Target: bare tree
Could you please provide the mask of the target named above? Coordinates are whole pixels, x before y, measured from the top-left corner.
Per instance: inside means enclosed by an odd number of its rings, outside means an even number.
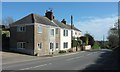
[[[9,24],[13,23],[14,21],[15,20],[11,17],[5,17],[7,18],[3,18],[2,21],[2,25],[9,26]]]

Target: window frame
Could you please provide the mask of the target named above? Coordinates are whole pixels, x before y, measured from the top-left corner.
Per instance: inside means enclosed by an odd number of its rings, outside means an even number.
[[[53,36],[54,36],[54,29],[51,29],[50,35]]]
[[[68,36],[68,30],[65,30],[64,28],[63,32],[63,36]]]
[[[50,49],[53,49],[54,47],[54,43],[51,42],[50,45]]]
[[[17,49],[25,49],[26,43],[27,42],[17,42]]]
[[[42,49],[42,43],[38,43],[38,48],[41,49]]]
[[[17,32],[26,32],[26,26],[17,26]]]
[[[42,33],[42,26],[40,25],[38,25],[38,33]]]
[[[68,42],[64,42],[63,44],[63,48],[68,48]]]
[[[59,45],[60,44],[56,43],[56,49],[58,49]]]

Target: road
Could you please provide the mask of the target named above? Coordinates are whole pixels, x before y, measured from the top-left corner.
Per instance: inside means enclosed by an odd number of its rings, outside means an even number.
[[[3,70],[82,70],[92,68],[90,69],[100,68],[105,61],[106,63],[106,58],[110,56],[112,52],[113,51],[107,50],[99,50],[97,51],[86,51],[78,52],[74,54],[71,54],[62,56],[50,57],[43,59],[37,59],[39,58],[32,60],[30,60],[22,62],[18,62],[6,64],[3,64],[2,67]]]

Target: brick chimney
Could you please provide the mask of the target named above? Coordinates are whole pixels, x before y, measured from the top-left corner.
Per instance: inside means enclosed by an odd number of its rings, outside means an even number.
[[[46,10],[45,17],[46,17],[51,20],[55,19],[54,18],[52,10],[48,11],[49,10]]]
[[[61,22],[65,24],[66,24],[66,20],[64,18]]]

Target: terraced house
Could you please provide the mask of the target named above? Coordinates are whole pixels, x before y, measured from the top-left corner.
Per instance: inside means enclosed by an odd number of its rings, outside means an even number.
[[[70,26],[67,26],[64,22],[60,22],[54,18],[54,16],[52,10],[50,11],[46,11],[45,16],[41,16],[36,14],[30,14],[15,22],[10,25],[10,49],[16,51],[29,54],[34,55],[41,55],[39,56],[45,55],[49,55],[58,53],[61,50],[66,50],[71,48],[71,30]]]

